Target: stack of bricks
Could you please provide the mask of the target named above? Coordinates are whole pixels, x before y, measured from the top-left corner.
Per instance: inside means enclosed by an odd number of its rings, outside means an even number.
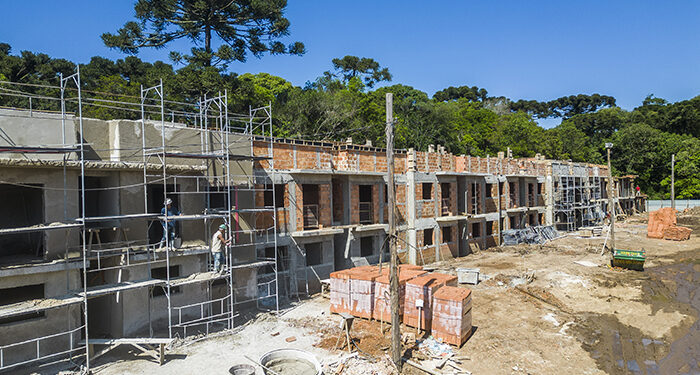
[[[384,321],[391,321],[390,282],[389,274],[386,273],[376,279],[374,285],[374,296],[375,300],[372,315],[374,319]],[[403,313],[405,294],[405,286],[406,282],[427,273],[421,269],[413,269],[401,267],[399,271],[399,275],[398,279],[399,285],[399,313]]]
[[[663,230],[663,239],[665,240],[684,241],[689,239],[692,231],[690,228],[685,227],[673,226],[674,227],[669,227]]]
[[[350,296],[350,279],[352,270],[343,270],[339,271],[333,272],[330,275],[330,311],[333,313],[349,313],[351,309]]]
[[[444,286],[435,292],[433,296],[432,311],[432,328],[431,332],[432,336],[446,343],[460,347],[470,336],[472,331],[471,300],[471,292],[469,289],[450,286]]]
[[[349,313],[357,317],[371,319],[374,306],[374,281],[384,273],[388,273],[388,269],[384,268],[380,274],[378,267],[372,266],[366,266],[364,267],[357,267],[350,270],[350,289],[349,293],[350,299],[350,309]]]
[[[455,276],[437,273],[432,273],[419,276],[406,282],[405,291],[405,297],[403,319],[404,324],[413,327],[417,327],[426,331],[431,329],[432,314],[432,310],[431,306],[434,293],[444,286],[457,286],[457,277]],[[417,301],[422,301],[423,307],[419,309],[417,306]]]

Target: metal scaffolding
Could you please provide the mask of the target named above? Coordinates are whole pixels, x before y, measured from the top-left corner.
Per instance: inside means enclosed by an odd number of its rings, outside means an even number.
[[[56,297],[49,306],[27,302],[0,309],[0,319],[65,306],[69,323],[72,306],[80,306],[82,318],[79,326],[61,332],[0,346],[0,371],[23,365],[40,364],[48,360],[61,360],[84,351],[84,360],[80,366],[86,371],[90,369],[89,347],[105,340],[94,340],[88,330],[91,320],[88,300],[111,295],[119,301],[120,293],[144,288],[148,291],[148,333],[144,340],[162,335],[153,327],[152,302],[155,291],[161,290],[167,302],[167,338],[184,337],[194,329],[204,328],[207,334],[213,329],[233,329],[238,309],[245,305],[278,312],[280,307],[279,272],[280,257],[276,249],[273,257],[240,258],[234,251],[247,247],[258,248],[270,245],[278,248],[278,227],[273,154],[272,104],[251,110],[248,114],[229,115],[227,91],[191,104],[166,100],[163,83],[140,90],[140,97],[123,96],[123,101],[83,97],[79,71],[60,80],[60,86],[46,86],[57,91],[58,98],[12,89],[8,91],[0,84],[0,93],[17,98],[28,98],[30,118],[35,115],[38,100],[50,101],[50,108],[60,107],[62,145],[17,145],[0,129],[2,144],[0,152],[21,154],[26,160],[30,154],[62,154],[64,221],[16,228],[0,228],[0,236],[37,231],[63,231],[80,230],[80,249],[71,249],[66,239],[66,263],[82,261],[82,267],[66,267],[67,281],[71,272],[81,272],[81,289],[70,288],[66,296]],[[108,109],[117,112],[139,113],[141,147],[137,149],[112,146],[107,150],[95,150],[86,143],[82,104]],[[142,169],[142,182],[124,185],[118,177],[116,185],[93,188],[86,185],[86,172],[96,165],[108,165],[110,161],[99,161],[87,156],[88,145],[91,151],[127,152],[129,160],[120,160],[120,168]],[[143,211],[102,215],[91,215],[85,199],[92,191],[122,191],[142,188]],[[219,223],[227,224],[227,239],[232,239],[220,273],[213,269],[210,250],[211,227]],[[152,202],[194,195],[205,202],[203,212],[174,215],[164,206],[159,213]],[[180,224],[193,221],[202,223],[205,238],[194,245],[181,247],[181,240],[170,232]],[[171,264],[175,259],[188,254],[206,258],[206,271],[172,275]],[[206,282],[207,296],[199,302],[176,303],[172,297],[177,288]],[[257,290],[252,294],[244,287],[235,287],[235,277],[238,272],[256,277]],[[79,128],[79,142],[72,144],[67,130],[68,106],[74,107],[73,119]],[[145,238],[129,239],[122,222],[145,226]],[[14,351],[23,351],[28,345],[36,348],[35,355],[11,362],[5,354]],[[197,134],[196,140],[186,139],[184,144],[169,141],[170,133],[183,130]],[[54,352],[44,350],[41,344],[64,336],[67,348]],[[80,168],[78,189],[68,188],[67,168]],[[121,280],[133,267],[147,267],[147,278]],[[68,194],[77,193],[79,201],[79,216],[69,214]],[[273,197],[271,206],[246,206],[259,195]],[[108,227],[116,233],[114,241],[103,244],[99,232]],[[256,161],[268,163],[265,176],[255,175],[253,165]],[[223,279],[226,291],[224,296],[213,296],[212,288]],[[149,235],[152,229],[160,226],[164,229],[161,241]],[[155,277],[153,266],[165,264],[165,275]],[[114,283],[99,283],[107,275],[118,275]],[[264,268],[272,269],[268,274],[256,276]],[[144,313],[124,310],[123,315]],[[253,198],[239,200],[239,194]],[[256,150],[266,151],[256,156]],[[242,173],[233,173],[234,167]]]

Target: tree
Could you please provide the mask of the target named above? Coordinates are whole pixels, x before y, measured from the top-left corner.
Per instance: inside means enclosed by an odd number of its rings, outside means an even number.
[[[142,48],[163,48],[171,42],[180,39],[189,39],[194,45],[189,56],[175,51],[171,52],[171,58],[177,62],[184,60],[191,64],[226,67],[228,63],[235,61],[245,61],[248,53],[260,58],[264,53],[302,55],[305,51],[304,43],[295,42],[286,46],[279,40],[289,34],[290,22],[283,15],[287,0],[138,0],[134,7],[137,21],[128,21],[116,34],[108,33],[102,34],[102,40],[108,47],[117,49],[126,54],[136,54]]]
[[[464,97],[466,100],[475,102],[478,101],[484,102],[488,97],[488,93],[486,89],[480,88],[476,86],[468,87],[470,86],[463,86],[455,87],[451,86],[447,88],[439,91],[434,94],[433,99],[437,101],[450,101],[459,99]]]
[[[685,148],[676,155],[675,175],[675,191],[677,199],[685,199],[700,198],[700,142],[696,138],[689,146]],[[661,181],[661,186],[670,191],[670,175]]]
[[[562,97],[548,102],[540,102],[533,100],[520,100],[511,103],[511,110],[516,112],[519,111],[524,111],[538,118],[559,117],[566,119],[578,114],[595,112],[599,109],[607,107],[614,107],[616,102],[615,97],[597,94],[590,95],[580,94]]]
[[[372,88],[376,83],[384,81],[390,82],[392,80],[392,76],[387,68],[382,68],[378,62],[371,58],[346,55],[344,58],[334,58],[332,61],[336,74],[341,76],[343,81],[347,82],[352,78],[356,77],[360,78],[367,87]]]

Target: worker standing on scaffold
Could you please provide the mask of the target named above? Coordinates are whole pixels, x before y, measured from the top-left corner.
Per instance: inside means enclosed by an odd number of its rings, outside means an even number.
[[[166,244],[166,231],[170,239],[169,245],[174,247],[174,241],[176,236],[175,229],[175,221],[169,219],[166,224],[166,220],[161,220],[163,228],[163,233],[161,241],[162,246]],[[169,217],[181,215],[183,214],[176,208],[172,207],[173,199],[167,198],[164,203],[164,206],[161,210],[161,215]]]
[[[226,224],[220,224],[218,231],[215,232],[212,239],[211,249],[214,260],[214,272],[221,272],[221,268],[224,262],[224,247],[231,244],[231,240],[225,238],[225,235],[227,228]]]

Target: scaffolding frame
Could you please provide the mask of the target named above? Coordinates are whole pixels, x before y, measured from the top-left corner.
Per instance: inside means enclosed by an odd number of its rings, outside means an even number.
[[[80,80],[80,73],[78,68],[75,73],[66,77],[60,76],[60,87],[46,86],[60,89],[61,145],[27,146],[12,144],[0,148],[0,152],[27,154],[63,154],[63,169],[64,223],[60,225],[41,225],[33,227],[0,230],[0,235],[24,231],[69,230],[76,227],[81,231],[82,291],[71,295],[70,304],[81,304],[83,324],[67,331],[0,346],[0,371],[17,366],[26,365],[69,354],[84,350],[85,356],[84,372],[90,369],[88,300],[93,297],[102,296],[140,288],[148,288],[148,316],[150,337],[154,335],[151,316],[151,302],[154,288],[163,287],[167,299],[168,337],[173,338],[175,329],[181,329],[186,337],[188,327],[205,324],[207,335],[212,324],[225,322],[227,330],[234,328],[237,306],[255,301],[258,309],[261,299],[275,298],[274,308],[268,310],[279,312],[278,233],[273,153],[273,134],[272,105],[250,109],[248,114],[228,116],[228,92],[200,100],[195,105],[166,100],[162,80],[155,86],[140,89],[139,102],[92,99],[83,97]],[[140,113],[142,179],[144,202],[143,213],[87,217],[85,172],[87,162],[86,157],[82,107],[85,100],[91,105]],[[171,257],[175,247],[171,240],[169,223],[184,220],[204,220],[205,236],[210,238],[209,221],[221,218],[227,225],[227,238],[232,239],[246,232],[251,235],[250,242],[233,244],[227,248],[222,274],[192,281],[173,278],[170,272]],[[146,229],[146,240],[112,244],[111,248],[94,250],[89,247],[87,239],[88,224],[107,221],[140,220],[151,220],[151,225],[160,221],[164,231],[164,248],[151,245]],[[206,208],[203,215],[171,216],[166,208],[161,213],[149,212],[149,185],[159,182],[163,183],[163,200],[167,199],[169,194],[205,194]],[[226,278],[228,292],[227,296],[173,307],[171,288],[192,283],[210,282]],[[34,342],[39,349],[41,341],[67,334],[70,341],[69,350],[41,356],[39,352],[31,359],[15,363],[7,363],[4,351]],[[259,281],[254,297],[240,300],[235,297],[243,288],[234,288],[233,271],[240,269],[256,269],[271,265],[274,273],[272,280]],[[88,287],[88,275],[97,272],[126,269],[135,266],[147,266],[148,280]],[[175,123],[175,113],[185,118],[184,127],[199,132],[199,152],[179,152],[171,149],[166,141],[166,130],[183,125]],[[80,185],[78,191],[80,202],[80,215],[71,221],[67,211],[68,192],[66,172],[70,153],[75,153],[80,170]],[[261,176],[247,175],[233,175],[230,169],[232,161],[254,162],[268,159],[271,167],[260,189],[257,185]],[[234,260],[233,248],[273,244],[275,249],[275,259],[258,259],[248,262]],[[240,209],[238,205],[238,191],[271,192],[273,203],[271,207]],[[202,161],[202,175],[178,175],[172,172],[168,162],[172,158],[184,158]],[[67,102],[75,103],[77,110],[72,116],[78,122],[80,137],[79,144],[67,144],[66,130]],[[160,128],[160,147],[147,148],[147,118],[154,115]],[[251,155],[232,154],[230,136],[237,130],[241,142],[249,142]],[[239,225],[239,213],[251,212],[253,216],[253,230],[234,230],[232,224]],[[272,226],[261,231],[256,226],[255,214],[272,212]],[[166,125],[166,103],[194,106],[195,112],[169,111],[171,123]],[[150,266],[157,263],[166,263],[166,280],[153,279]],[[29,117],[33,117],[32,98],[51,100],[54,98],[12,91],[10,95],[29,98]],[[196,191],[178,192],[178,179],[194,179]],[[213,210],[209,204],[212,193],[225,195],[224,208]],[[254,156],[254,142],[267,139],[267,156]],[[183,311],[191,307],[199,308],[201,314],[189,322],[183,319]],[[122,256],[119,265],[102,266],[103,260]],[[68,98],[65,94],[69,84],[75,84],[78,96]],[[243,189],[233,186],[240,177],[246,178]],[[207,253],[206,265],[211,265],[208,246],[197,251]],[[217,302],[222,305],[216,314],[213,308],[204,306]],[[167,190],[170,180],[175,188],[174,193]],[[78,331],[84,336],[84,340],[74,339]],[[126,187],[118,186],[104,189],[122,189]],[[66,262],[70,261],[66,244]],[[262,297],[257,293],[261,290],[267,291]],[[150,171],[160,169],[157,176]],[[206,290],[211,294],[211,283]],[[236,123],[245,125],[236,128]],[[177,313],[177,322],[172,320]]]

